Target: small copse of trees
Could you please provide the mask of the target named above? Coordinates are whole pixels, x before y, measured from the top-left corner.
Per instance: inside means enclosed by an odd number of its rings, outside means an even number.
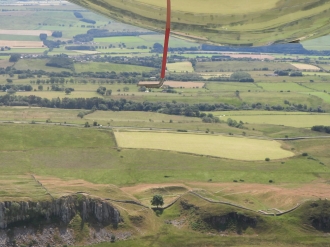
[[[317,125],[319,126],[314,126],[312,127],[312,131],[322,132],[325,133],[330,134],[330,126]]]

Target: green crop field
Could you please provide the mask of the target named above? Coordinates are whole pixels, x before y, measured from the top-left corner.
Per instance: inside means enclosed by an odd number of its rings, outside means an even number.
[[[296,68],[290,64],[286,63],[267,62],[257,61],[218,61],[216,62],[198,62],[196,67],[196,71],[200,72],[211,71],[237,71],[244,70],[253,71],[254,69],[258,69],[267,68],[270,70],[285,70],[290,69],[295,70]]]
[[[154,68],[145,67],[141,66],[128,65],[109,63],[98,63],[95,62],[91,63],[76,63],[75,65],[75,69],[77,73],[85,72],[89,71],[98,72],[107,72],[116,71],[117,73],[124,72],[148,72],[154,70]]]
[[[194,68],[192,66],[191,62],[178,62],[174,63],[168,63],[167,66],[167,70],[169,70],[171,72],[183,73],[190,72],[194,72]]]
[[[49,72],[55,72],[70,71],[70,70],[63,68],[61,68],[46,66],[46,63],[49,61],[46,59],[21,59],[16,63],[15,64],[15,68],[19,70],[29,70],[27,69],[34,70],[43,70]]]
[[[281,91],[285,92],[289,91],[294,92],[308,92],[312,91],[311,89],[307,88],[295,83],[289,83],[291,82],[286,83],[281,82],[277,83],[257,83],[257,85],[266,91],[274,91],[279,92]]]
[[[281,144],[274,141],[253,139],[230,137],[223,136],[203,135],[182,134],[170,133],[132,132],[115,132],[116,139],[119,147],[127,148],[148,149],[155,149],[197,154],[204,155],[208,155],[226,158],[244,160],[264,160],[266,156],[272,159],[279,159],[294,156],[291,152],[281,149]],[[264,152],[259,152],[261,148]]]
[[[312,106],[316,107],[320,105],[322,105],[323,100],[317,97],[312,95],[292,92],[244,92],[240,93],[240,95],[241,99],[245,102],[250,103],[254,103],[258,102],[273,105],[284,105],[284,101],[287,100],[292,103],[299,104],[305,104],[308,106]]]

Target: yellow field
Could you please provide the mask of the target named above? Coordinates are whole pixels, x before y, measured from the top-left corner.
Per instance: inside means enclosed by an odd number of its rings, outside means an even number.
[[[261,115],[230,116],[226,115],[225,117],[221,117],[221,120],[226,120],[230,118],[237,121],[241,121],[250,123],[261,124],[266,124],[281,125],[299,128],[309,128],[315,125],[329,125],[330,121],[330,114],[319,114],[301,115],[295,114],[290,116],[288,112],[288,115]]]
[[[194,68],[192,66],[191,62],[178,62],[176,63],[168,63],[167,66],[167,70],[173,72],[181,72],[185,73],[186,71],[190,72],[194,72]]]
[[[248,5],[246,1],[239,0],[231,1],[226,1],[202,0],[204,1],[196,0],[172,0],[172,9],[175,11],[180,11],[194,13],[219,13],[219,12],[228,14],[241,13],[245,13],[258,11],[271,9],[275,7],[278,0],[269,0],[265,1],[261,0],[249,0]],[[166,7],[166,1],[144,0],[136,0],[139,2],[146,4],[164,8]]]
[[[281,148],[281,143],[274,141],[253,139],[234,137],[210,135],[177,133],[165,133],[143,132],[115,132],[115,136],[119,147],[126,148],[153,149],[183,152],[202,155],[207,155],[232,159],[241,160],[263,160],[267,157],[271,159],[278,159],[290,157],[294,155],[292,152],[285,150]]]
[[[297,69],[302,70],[309,70],[318,71],[321,69],[313,65],[308,64],[304,64],[294,63],[292,65],[296,67]]]

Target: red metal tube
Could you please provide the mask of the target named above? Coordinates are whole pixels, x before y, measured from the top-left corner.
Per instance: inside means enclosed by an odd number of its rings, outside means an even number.
[[[161,79],[164,79],[165,77],[166,65],[167,61],[167,57],[169,41],[171,24],[171,1],[169,0],[167,0],[167,14],[166,25],[165,36],[164,45],[163,56],[161,74]]]

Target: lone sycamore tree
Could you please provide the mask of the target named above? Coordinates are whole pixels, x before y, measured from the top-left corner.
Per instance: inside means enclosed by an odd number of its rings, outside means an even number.
[[[151,201],[151,205],[156,206],[157,206],[157,209],[159,206],[163,206],[164,205],[164,201],[162,196],[160,195],[154,195]]]

